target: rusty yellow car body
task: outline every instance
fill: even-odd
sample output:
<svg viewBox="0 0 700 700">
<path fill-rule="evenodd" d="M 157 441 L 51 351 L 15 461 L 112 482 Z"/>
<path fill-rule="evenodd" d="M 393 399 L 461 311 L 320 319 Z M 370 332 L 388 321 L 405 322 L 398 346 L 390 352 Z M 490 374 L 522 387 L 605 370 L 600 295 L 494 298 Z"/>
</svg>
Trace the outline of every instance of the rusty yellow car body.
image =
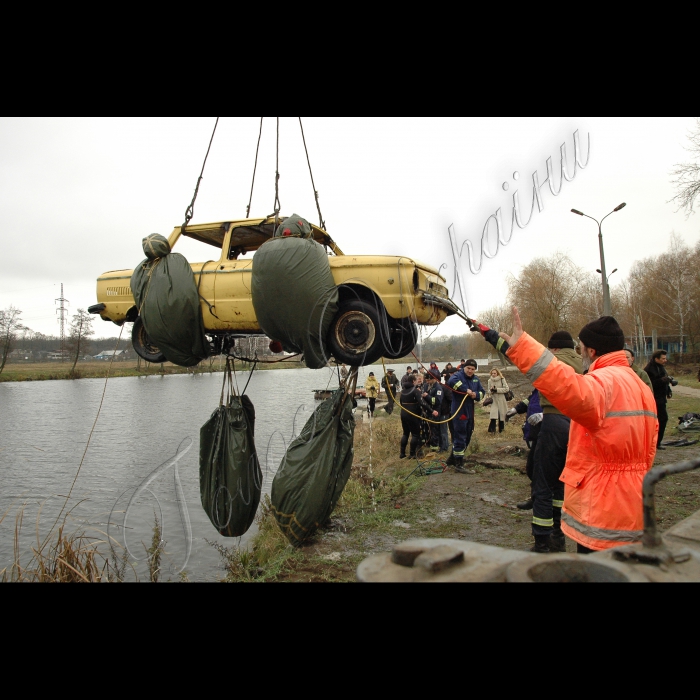
<svg viewBox="0 0 700 700">
<path fill-rule="evenodd" d="M 202 311 L 205 329 L 208 334 L 262 335 L 252 301 L 251 284 L 254 259 L 241 259 L 245 254 L 253 253 L 275 234 L 275 217 L 188 226 L 183 235 L 212 246 L 213 260 L 203 263 L 191 263 L 202 299 Z M 343 296 L 343 292 L 370 301 L 380 301 L 390 321 L 414 323 L 425 326 L 437 326 L 453 313 L 445 280 L 438 271 L 409 257 L 345 255 L 325 230 L 312 226 L 315 240 L 328 250 L 332 275 Z M 90 311 L 118 325 L 137 320 L 138 314 L 130 286 L 133 270 L 121 270 L 102 274 L 97 281 L 97 304 Z M 178 226 L 168 238 L 174 252 L 183 232 Z"/>
</svg>

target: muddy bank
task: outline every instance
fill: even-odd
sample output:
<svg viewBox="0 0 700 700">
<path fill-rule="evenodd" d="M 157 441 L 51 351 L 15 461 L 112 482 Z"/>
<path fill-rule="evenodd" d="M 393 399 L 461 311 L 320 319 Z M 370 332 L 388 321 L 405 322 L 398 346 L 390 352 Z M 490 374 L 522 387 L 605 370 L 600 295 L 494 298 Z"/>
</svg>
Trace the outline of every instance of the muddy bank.
<svg viewBox="0 0 700 700">
<path fill-rule="evenodd" d="M 488 436 L 488 413 L 480 409 L 477 414 L 477 427 L 468 460 L 471 474 L 459 475 L 451 471 L 430 476 L 411 475 L 418 464 L 399 459 L 400 421 L 397 415 L 388 418 L 381 410 L 375 422 L 361 421 L 357 432 L 353 475 L 339 506 L 328 526 L 301 550 L 290 550 L 273 527 L 263 527 L 255 545 L 274 565 L 270 568 L 256 559 L 255 549 L 246 569 L 235 559 L 228 572 L 230 580 L 251 580 L 305 582 L 354 582 L 357 565 L 370 554 L 389 551 L 399 542 L 419 538 L 448 538 L 525 551 L 532 547 L 531 523 L 532 513 L 517 510 L 516 504 L 528 499 L 530 483 L 525 473 L 527 449 L 522 439 L 522 418 L 513 419 L 502 436 Z M 665 530 L 700 510 L 700 472 L 667 479 L 658 489 L 659 526 Z M 656 464 L 668 464 L 700 457 L 700 446 L 659 452 Z M 672 416 L 688 411 L 700 412 L 700 400 L 682 399 L 668 405 Z M 516 400 L 528 397 L 531 387 L 515 380 Z M 669 437 L 674 437 L 673 423 L 669 430 Z M 569 551 L 575 551 L 574 545 L 569 542 Z"/>
</svg>

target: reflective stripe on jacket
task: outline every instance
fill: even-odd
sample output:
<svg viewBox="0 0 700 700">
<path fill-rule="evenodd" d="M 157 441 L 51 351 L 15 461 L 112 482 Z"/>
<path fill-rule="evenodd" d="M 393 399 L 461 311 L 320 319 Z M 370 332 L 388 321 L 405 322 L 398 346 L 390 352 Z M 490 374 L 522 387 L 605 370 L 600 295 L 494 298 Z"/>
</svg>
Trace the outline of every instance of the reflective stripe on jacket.
<svg viewBox="0 0 700 700">
<path fill-rule="evenodd" d="M 541 392 L 546 392 L 550 402 L 572 420 L 567 464 L 561 479 L 566 485 L 562 530 L 570 538 L 589 549 L 600 551 L 641 541 L 643 534 L 643 479 L 654 463 L 659 429 L 653 395 L 629 367 L 624 352 L 611 353 L 596 360 L 586 376 L 577 375 L 575 370 L 558 361 L 554 355 L 526 333 L 508 353 L 509 358 Z"/>
</svg>

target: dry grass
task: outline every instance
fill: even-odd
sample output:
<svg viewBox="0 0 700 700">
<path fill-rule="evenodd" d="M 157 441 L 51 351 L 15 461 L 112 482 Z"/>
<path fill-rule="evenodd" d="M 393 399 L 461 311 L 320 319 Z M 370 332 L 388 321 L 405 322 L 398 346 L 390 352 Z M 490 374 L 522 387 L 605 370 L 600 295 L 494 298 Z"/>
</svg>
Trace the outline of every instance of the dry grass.
<svg viewBox="0 0 700 700">
<path fill-rule="evenodd" d="M 128 561 L 128 552 L 103 532 L 95 530 L 92 535 L 84 531 L 69 532 L 71 513 L 67 514 L 60 525 L 42 542 L 39 532 L 41 508 L 36 520 L 36 545 L 28 551 L 23 551 L 20 542 L 24 524 L 24 507 L 20 507 L 15 519 L 13 563 L 11 567 L 0 572 L 0 583 L 125 583 L 129 569 L 133 575 L 132 580 L 138 581 L 138 577 Z M 147 550 L 150 582 L 159 582 L 162 555 L 165 544 L 161 540 L 162 535 L 159 523 L 156 518 L 151 548 Z M 9 509 L 0 519 L 0 527 L 10 513 Z"/>
</svg>

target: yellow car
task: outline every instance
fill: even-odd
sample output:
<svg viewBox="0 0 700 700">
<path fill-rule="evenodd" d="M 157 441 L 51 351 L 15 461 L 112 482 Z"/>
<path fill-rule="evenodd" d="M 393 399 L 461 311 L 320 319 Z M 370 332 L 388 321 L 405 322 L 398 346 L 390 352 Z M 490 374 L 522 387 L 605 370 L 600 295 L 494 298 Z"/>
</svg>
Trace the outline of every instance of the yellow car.
<svg viewBox="0 0 700 700">
<path fill-rule="evenodd" d="M 406 257 L 345 255 L 326 232 L 313 226 L 314 241 L 324 246 L 329 253 L 331 270 L 340 294 L 340 309 L 333 323 L 329 344 L 336 362 L 355 365 L 361 356 L 363 365 L 373 364 L 383 356 L 392 359 L 404 357 L 415 348 L 418 338 L 417 325 L 437 326 L 457 310 L 450 300 L 445 279 L 433 268 Z M 276 228 L 275 218 L 268 218 L 187 226 L 184 236 L 212 246 L 212 262 L 191 264 L 200 291 L 205 330 L 211 342 L 213 355 L 229 352 L 238 338 L 263 335 L 254 310 L 251 289 L 253 259 L 243 259 L 273 237 Z M 146 361 L 160 363 L 165 359 L 148 337 L 139 316 L 130 287 L 132 270 L 106 272 L 97 281 L 97 303 L 89 311 L 120 326 L 126 322 L 135 323 L 132 338 L 135 351 Z M 168 239 L 173 250 L 182 235 L 182 228 L 176 228 Z"/>
</svg>

